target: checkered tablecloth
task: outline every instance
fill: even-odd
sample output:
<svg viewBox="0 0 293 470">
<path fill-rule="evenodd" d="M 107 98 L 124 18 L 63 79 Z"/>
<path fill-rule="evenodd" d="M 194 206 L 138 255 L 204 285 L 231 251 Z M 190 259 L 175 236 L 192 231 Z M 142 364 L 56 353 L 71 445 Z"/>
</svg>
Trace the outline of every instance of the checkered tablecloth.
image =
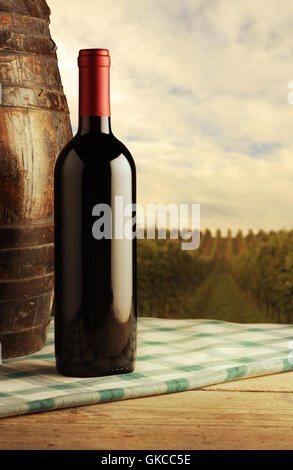
<svg viewBox="0 0 293 470">
<path fill-rule="evenodd" d="M 293 325 L 267 324 L 241 324 L 210 320 L 175 320 L 151 318 L 138 318 L 138 354 L 135 373 L 95 378 L 71 378 L 58 375 L 55 368 L 54 347 L 54 329 L 52 320 L 46 346 L 39 352 L 28 356 L 3 361 L 0 367 L 0 417 L 45 411 L 54 409 L 161 394 L 165 394 L 198 388 L 237 379 L 293 370 Z"/>
</svg>

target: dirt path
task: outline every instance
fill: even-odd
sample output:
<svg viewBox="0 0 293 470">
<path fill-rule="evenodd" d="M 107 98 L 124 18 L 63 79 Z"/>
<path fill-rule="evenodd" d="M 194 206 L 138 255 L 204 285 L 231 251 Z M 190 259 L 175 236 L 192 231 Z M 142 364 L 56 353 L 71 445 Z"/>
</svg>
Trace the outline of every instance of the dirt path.
<svg viewBox="0 0 293 470">
<path fill-rule="evenodd" d="M 207 318 L 237 322 L 266 322 L 265 318 L 263 314 L 238 286 L 230 270 L 229 260 L 230 262 L 229 242 L 229 238 L 222 238 L 216 241 L 215 238 L 211 243 L 217 243 L 217 249 L 214 270 L 211 274 L 196 291 L 190 305 L 190 315 L 199 318 Z"/>
<path fill-rule="evenodd" d="M 263 314 L 257 308 L 245 295 L 238 286 L 231 273 L 227 269 L 213 272 L 198 289 L 192 301 L 191 310 L 193 310 L 195 317 L 202 318 L 207 318 L 237 322 L 264 322 Z"/>
</svg>

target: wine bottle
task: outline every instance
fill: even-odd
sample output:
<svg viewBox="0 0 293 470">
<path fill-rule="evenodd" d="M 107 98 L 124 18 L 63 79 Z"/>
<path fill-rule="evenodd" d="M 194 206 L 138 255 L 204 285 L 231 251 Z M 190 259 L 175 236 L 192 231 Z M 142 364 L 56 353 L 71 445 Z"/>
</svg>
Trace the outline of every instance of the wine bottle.
<svg viewBox="0 0 293 470">
<path fill-rule="evenodd" d="M 136 173 L 134 160 L 128 150 L 112 133 L 110 113 L 110 60 L 109 51 L 105 49 L 84 49 L 79 52 L 79 127 L 76 135 L 63 150 L 56 161 L 54 178 L 55 216 L 55 350 L 57 371 L 64 376 L 89 377 L 133 372 L 135 366 L 137 313 L 136 300 L 136 252 L 135 219 L 132 209 L 136 203 Z M 124 223 L 130 228 L 131 233 L 124 228 Z M 129 217 L 123 218 L 127 211 Z"/>
</svg>

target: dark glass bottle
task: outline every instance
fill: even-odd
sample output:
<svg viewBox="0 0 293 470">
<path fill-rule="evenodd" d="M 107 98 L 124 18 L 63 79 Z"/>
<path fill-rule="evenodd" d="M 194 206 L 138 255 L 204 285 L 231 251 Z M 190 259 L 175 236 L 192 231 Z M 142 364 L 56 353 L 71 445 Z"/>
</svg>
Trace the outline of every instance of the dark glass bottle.
<svg viewBox="0 0 293 470">
<path fill-rule="evenodd" d="M 80 50 L 79 59 L 80 80 L 79 127 L 77 134 L 59 155 L 55 168 L 55 342 L 56 365 L 58 372 L 66 376 L 87 377 L 126 373 L 134 370 L 136 351 L 136 254 L 135 219 L 132 219 L 131 204 L 136 204 L 136 173 L 133 158 L 125 146 L 112 134 L 110 119 L 109 79 L 110 63 L 109 51 L 103 49 Z M 122 220 L 121 203 L 123 208 L 129 207 L 128 219 L 132 231 L 127 237 L 123 229 L 127 219 Z"/>
</svg>

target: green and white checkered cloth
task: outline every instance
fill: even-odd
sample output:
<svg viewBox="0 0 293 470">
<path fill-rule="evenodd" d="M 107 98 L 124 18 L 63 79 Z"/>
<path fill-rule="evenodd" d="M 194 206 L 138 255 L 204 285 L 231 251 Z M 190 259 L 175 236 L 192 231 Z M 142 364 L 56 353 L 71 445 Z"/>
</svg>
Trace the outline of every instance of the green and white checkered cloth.
<svg viewBox="0 0 293 470">
<path fill-rule="evenodd" d="M 55 409 L 90 404 L 189 390 L 237 379 L 293 370 L 293 325 L 269 324 L 242 324 L 220 321 L 193 319 L 175 320 L 152 318 L 138 318 L 138 354 L 135 373 L 93 378 L 76 378 L 64 377 L 56 373 L 54 351 L 54 329 L 52 320 L 46 346 L 39 352 L 28 356 L 4 361 L 0 368 L 0 417 L 45 411 Z"/>
</svg>

